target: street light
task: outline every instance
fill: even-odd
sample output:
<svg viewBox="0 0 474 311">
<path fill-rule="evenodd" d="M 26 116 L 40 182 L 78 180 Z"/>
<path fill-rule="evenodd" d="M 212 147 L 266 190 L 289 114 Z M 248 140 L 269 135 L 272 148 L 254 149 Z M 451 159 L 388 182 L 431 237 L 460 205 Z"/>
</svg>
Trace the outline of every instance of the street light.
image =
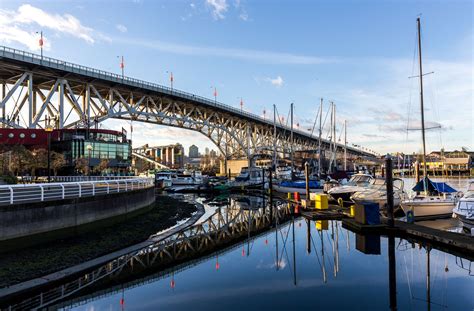
<svg viewBox="0 0 474 311">
<path fill-rule="evenodd" d="M 214 92 L 213 95 L 215 99 L 215 104 L 217 104 L 217 88 L 214 86 L 209 87 L 212 88 L 210 89 L 214 88 Z"/>
<path fill-rule="evenodd" d="M 173 90 L 173 85 L 174 79 L 173 72 L 169 71 L 167 71 L 165 72 L 170 74 L 170 79 L 169 77 L 170 81 L 170 83 L 171 93 Z"/>
<path fill-rule="evenodd" d="M 124 78 L 124 56 L 117 56 L 117 58 L 121 58 L 120 66 L 122 75 L 122 81 Z"/>
<path fill-rule="evenodd" d="M 89 143 L 86 147 L 86 149 L 88 152 L 88 174 L 86 175 L 90 176 L 91 167 L 90 163 L 91 155 L 91 151 L 93 150 L 93 146 L 90 144 Z"/>
<path fill-rule="evenodd" d="M 41 30 L 40 32 L 36 32 L 37 34 L 39 33 L 40 35 L 39 45 L 41 50 L 41 62 L 43 59 L 43 43 L 44 45 L 43 37 L 43 33 Z"/>
<path fill-rule="evenodd" d="M 50 159 L 51 147 L 51 134 L 53 130 L 53 128 L 52 127 L 48 125 L 45 129 L 45 130 L 47 134 L 47 163 L 48 179 L 48 183 L 52 182 L 51 181 L 50 167 L 51 163 Z"/>
</svg>

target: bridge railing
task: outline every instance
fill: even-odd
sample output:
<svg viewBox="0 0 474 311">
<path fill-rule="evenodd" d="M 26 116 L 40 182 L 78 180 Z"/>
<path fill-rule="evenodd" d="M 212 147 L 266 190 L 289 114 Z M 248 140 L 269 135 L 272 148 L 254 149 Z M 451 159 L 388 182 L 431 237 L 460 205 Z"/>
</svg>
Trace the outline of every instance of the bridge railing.
<svg viewBox="0 0 474 311">
<path fill-rule="evenodd" d="M 211 107 L 217 107 L 246 117 L 261 122 L 273 125 L 271 120 L 263 118 L 256 114 L 250 113 L 226 104 L 197 95 L 165 86 L 133 78 L 123 76 L 118 74 L 76 64 L 20 50 L 3 46 L 0 46 L 0 56 L 6 57 L 23 61 L 27 61 L 48 67 L 94 77 L 118 83 L 127 84 L 131 86 L 148 89 L 154 91 L 165 93 L 171 96 L 177 96 L 191 100 L 200 102 Z M 311 138 L 316 138 L 313 134 L 306 131 L 293 128 L 293 132 Z M 278 122 L 277 127 L 287 131 L 291 131 L 291 126 Z M 356 150 L 360 152 L 365 152 L 352 147 L 348 147 L 349 150 Z M 340 148 L 344 145 L 337 143 Z"/>
<path fill-rule="evenodd" d="M 94 196 L 108 194 L 128 192 L 153 187 L 154 183 L 153 178 L 123 178 L 121 179 L 108 179 L 92 181 L 64 182 L 33 184 L 11 185 L 4 185 L 0 186 L 0 206 L 18 204 L 68 199 Z"/>
</svg>

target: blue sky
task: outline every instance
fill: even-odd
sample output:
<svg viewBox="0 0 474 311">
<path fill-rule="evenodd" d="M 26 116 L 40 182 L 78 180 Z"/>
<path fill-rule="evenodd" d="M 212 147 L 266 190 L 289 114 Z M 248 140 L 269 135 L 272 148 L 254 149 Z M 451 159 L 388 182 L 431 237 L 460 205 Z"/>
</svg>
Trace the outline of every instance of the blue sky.
<svg viewBox="0 0 474 311">
<path fill-rule="evenodd" d="M 428 149 L 459 149 L 462 145 L 474 150 L 473 69 L 473 1 L 466 1 L 262 1 L 228 0 L 152 1 L 142 0 L 118 1 L 0 1 L 0 44 L 38 52 L 36 31 L 43 30 L 45 37 L 45 55 L 114 72 L 120 73 L 118 55 L 125 55 L 125 75 L 162 84 L 169 84 L 168 70 L 173 72 L 175 88 L 210 97 L 214 96 L 212 87 L 218 87 L 218 101 L 238 107 L 242 96 L 246 110 L 271 117 L 272 104 L 276 104 L 280 113 L 286 116 L 291 102 L 295 103 L 296 120 L 304 129 L 312 126 L 321 96 L 327 109 L 329 99 L 337 104 L 339 130 L 344 119 L 348 119 L 348 141 L 383 153 L 395 151 L 420 151 L 420 131 L 410 131 L 407 136 L 406 128 L 419 128 L 418 85 L 416 79 L 408 79 L 412 74 L 416 34 L 416 16 L 422 12 L 424 71 L 436 73 L 425 77 L 426 117 L 430 125 L 441 125 L 441 129 L 428 132 Z M 134 124 L 134 145 L 181 142 L 187 147 L 194 142 L 202 149 L 207 146 L 213 148 L 212 143 L 200 134 L 168 127 Z M 108 121 L 105 126 L 113 129 L 121 127 L 120 121 Z"/>
</svg>

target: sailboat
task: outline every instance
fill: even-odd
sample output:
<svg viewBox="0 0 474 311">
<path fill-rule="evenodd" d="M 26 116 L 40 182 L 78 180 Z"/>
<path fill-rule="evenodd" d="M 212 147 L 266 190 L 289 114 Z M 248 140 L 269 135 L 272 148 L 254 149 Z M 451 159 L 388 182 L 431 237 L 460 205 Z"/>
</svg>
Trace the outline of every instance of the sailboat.
<svg viewBox="0 0 474 311">
<path fill-rule="evenodd" d="M 420 92 L 421 118 L 423 157 L 424 178 L 416 184 L 412 190 L 419 194 L 408 200 L 402 201 L 401 206 L 406 215 L 408 211 L 412 211 L 415 218 L 424 217 L 432 217 L 447 216 L 451 215 L 456 203 L 457 198 L 455 194 L 457 191 L 445 183 L 437 183 L 430 180 L 427 175 L 426 156 L 425 125 L 424 121 L 423 86 L 422 56 L 421 49 L 421 32 L 420 17 L 417 18 L 418 42 L 418 49 Z"/>
</svg>

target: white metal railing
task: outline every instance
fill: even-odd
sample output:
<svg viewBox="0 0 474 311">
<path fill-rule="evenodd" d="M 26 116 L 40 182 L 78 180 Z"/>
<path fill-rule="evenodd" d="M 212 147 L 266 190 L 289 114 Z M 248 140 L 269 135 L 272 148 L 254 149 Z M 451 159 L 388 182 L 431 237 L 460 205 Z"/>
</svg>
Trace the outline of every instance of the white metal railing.
<svg viewBox="0 0 474 311">
<path fill-rule="evenodd" d="M 64 70 L 71 72 L 114 82 L 164 93 L 169 95 L 178 96 L 190 100 L 199 102 L 208 106 L 217 107 L 246 117 L 257 121 L 272 125 L 274 123 L 269 119 L 263 118 L 256 114 L 250 113 L 223 103 L 190 93 L 165 86 L 133 78 L 127 77 L 117 74 L 56 59 L 4 46 L 0 46 L 0 56 L 23 61 L 27 61 L 33 63 L 52 68 Z M 293 128 L 293 132 L 297 133 L 304 136 L 316 139 L 317 137 L 310 134 L 305 131 Z M 370 152 L 348 146 L 347 149 L 367 154 L 371 154 Z M 291 131 L 290 126 L 279 123 L 277 127 L 281 129 Z M 343 147 L 339 142 L 337 145 Z"/>
<path fill-rule="evenodd" d="M 61 182 L 35 184 L 5 185 L 0 185 L 0 206 L 7 205 L 27 203 L 77 198 L 108 194 L 127 192 L 142 189 L 149 188 L 154 186 L 154 178 L 120 178 L 111 178 L 109 179 L 97 180 L 93 181 Z"/>
<path fill-rule="evenodd" d="M 94 181 L 98 181 L 116 179 L 131 179 L 138 178 L 138 176 L 87 176 L 79 175 L 77 176 L 51 176 L 51 182 L 71 182 Z M 43 183 L 47 182 L 48 176 L 20 176 L 18 178 L 19 182 L 28 183 Z"/>
</svg>

